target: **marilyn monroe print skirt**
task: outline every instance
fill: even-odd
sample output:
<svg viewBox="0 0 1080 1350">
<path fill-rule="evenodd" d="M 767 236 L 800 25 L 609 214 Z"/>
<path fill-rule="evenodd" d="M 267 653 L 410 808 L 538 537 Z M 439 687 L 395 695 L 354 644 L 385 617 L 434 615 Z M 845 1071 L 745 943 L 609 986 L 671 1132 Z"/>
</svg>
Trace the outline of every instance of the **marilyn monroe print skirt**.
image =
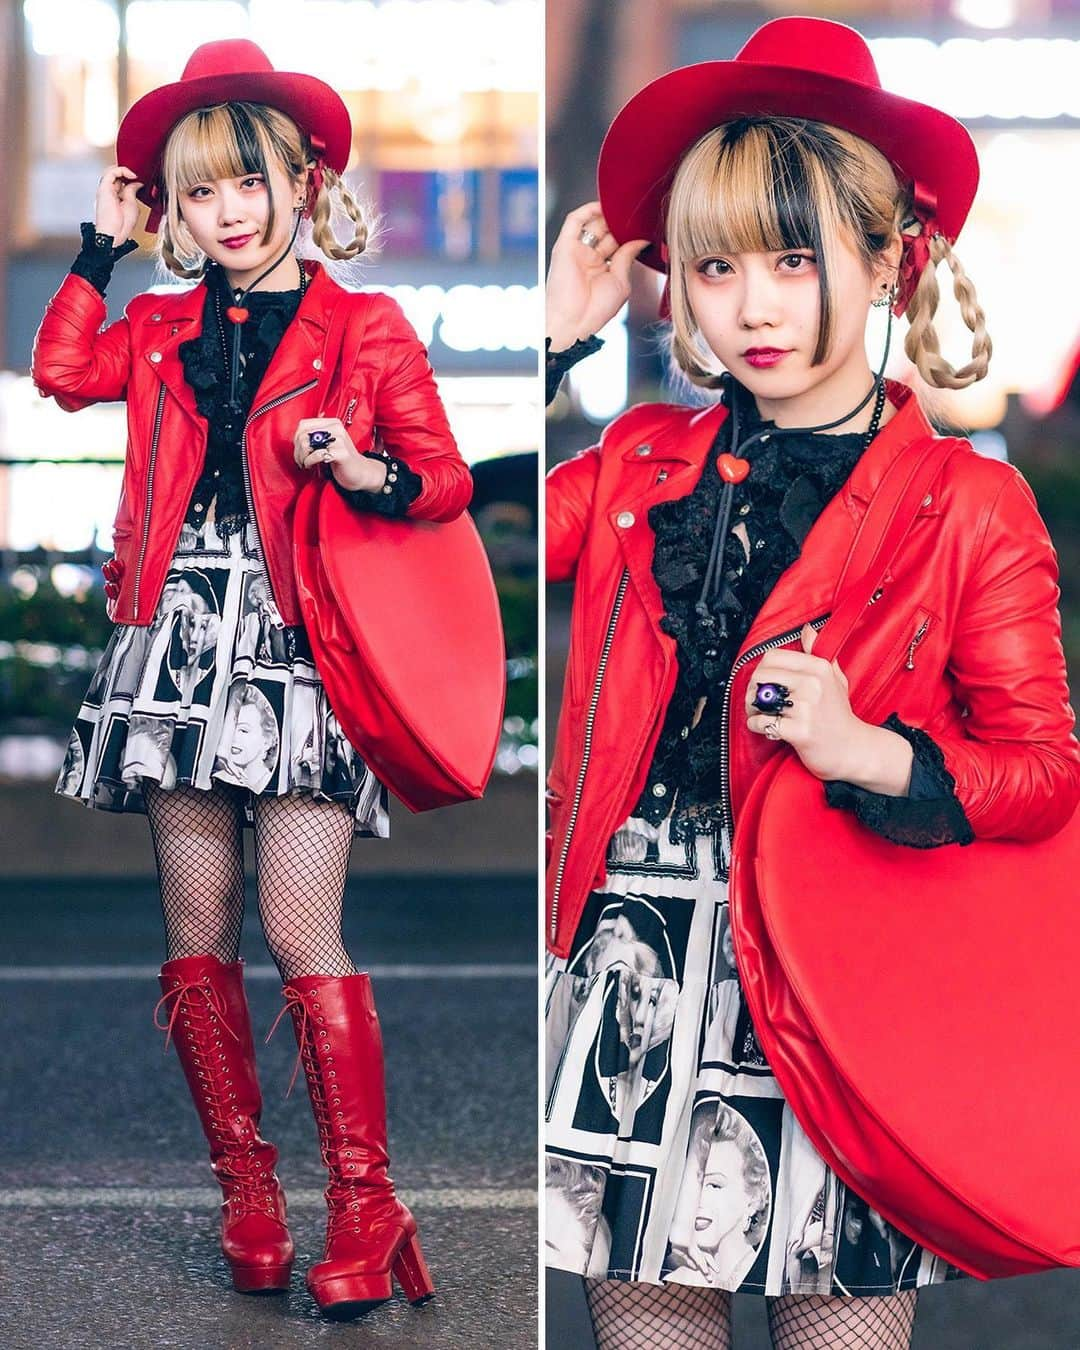
<svg viewBox="0 0 1080 1350">
<path fill-rule="evenodd" d="M 667 820 L 658 829 L 630 817 L 610 840 L 605 888 L 590 895 L 566 958 L 549 957 L 547 987 L 546 1201 L 547 1263 L 554 1268 L 598 1278 L 678 1283 L 765 1294 L 883 1295 L 964 1275 L 893 1227 L 837 1177 L 818 1154 L 786 1103 L 757 1040 L 737 976 L 727 906 L 726 833 L 700 835 L 675 843 Z"/>
<path fill-rule="evenodd" d="M 151 625 L 116 625 L 77 715 L 54 792 L 112 812 L 146 812 L 141 783 L 147 777 L 169 788 L 180 784 L 209 789 L 217 782 L 243 788 L 244 826 L 253 826 L 252 795 L 306 794 L 347 804 L 354 817 L 354 835 L 389 836 L 388 793 L 347 740 L 328 703 L 303 627 L 275 627 L 266 608 L 267 591 L 252 526 L 220 538 L 211 517 L 198 532 L 185 523 Z"/>
</svg>

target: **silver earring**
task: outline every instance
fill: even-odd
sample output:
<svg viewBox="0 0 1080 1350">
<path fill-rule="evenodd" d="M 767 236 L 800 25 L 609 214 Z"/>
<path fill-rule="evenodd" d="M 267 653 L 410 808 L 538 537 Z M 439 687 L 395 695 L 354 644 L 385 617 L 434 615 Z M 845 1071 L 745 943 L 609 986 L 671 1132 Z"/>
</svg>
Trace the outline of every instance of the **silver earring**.
<svg viewBox="0 0 1080 1350">
<path fill-rule="evenodd" d="M 872 306 L 877 307 L 890 307 L 894 304 L 896 296 L 896 288 L 895 286 L 890 289 L 884 288 L 887 292 L 871 302 Z"/>
</svg>

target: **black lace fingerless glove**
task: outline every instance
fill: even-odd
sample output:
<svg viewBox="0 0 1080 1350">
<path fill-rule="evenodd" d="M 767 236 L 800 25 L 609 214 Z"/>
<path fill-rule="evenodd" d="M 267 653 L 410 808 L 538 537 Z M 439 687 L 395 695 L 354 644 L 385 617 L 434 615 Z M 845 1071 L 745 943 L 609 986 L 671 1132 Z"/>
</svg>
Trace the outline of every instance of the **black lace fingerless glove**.
<svg viewBox="0 0 1080 1350">
<path fill-rule="evenodd" d="M 399 456 L 391 455 L 384 451 L 373 450 L 364 452 L 365 456 L 381 460 L 387 467 L 387 478 L 383 487 L 377 492 L 345 488 L 330 475 L 340 495 L 357 509 L 374 512 L 389 517 L 404 517 L 413 501 L 419 496 L 423 486 L 422 477 L 406 466 Z"/>
<path fill-rule="evenodd" d="M 551 339 L 546 339 L 546 404 L 550 404 L 554 399 L 564 374 L 585 357 L 600 349 L 604 344 L 602 339 L 594 335 L 577 341 L 571 347 L 559 352 L 551 352 L 550 347 Z"/>
<path fill-rule="evenodd" d="M 946 768 L 943 754 L 936 742 L 924 730 L 904 724 L 894 711 L 881 725 L 905 738 L 913 747 L 911 782 L 907 796 L 880 794 L 842 780 L 827 781 L 824 785 L 826 801 L 830 806 L 851 810 L 864 825 L 893 842 L 917 848 L 931 848 L 950 843 L 969 844 L 975 836 L 955 792 L 955 780 Z"/>
<path fill-rule="evenodd" d="M 70 269 L 71 273 L 81 276 L 95 287 L 103 298 L 116 261 L 139 246 L 133 238 L 114 248 L 113 235 L 95 231 L 94 222 L 81 222 L 80 227 L 82 246 Z"/>
</svg>

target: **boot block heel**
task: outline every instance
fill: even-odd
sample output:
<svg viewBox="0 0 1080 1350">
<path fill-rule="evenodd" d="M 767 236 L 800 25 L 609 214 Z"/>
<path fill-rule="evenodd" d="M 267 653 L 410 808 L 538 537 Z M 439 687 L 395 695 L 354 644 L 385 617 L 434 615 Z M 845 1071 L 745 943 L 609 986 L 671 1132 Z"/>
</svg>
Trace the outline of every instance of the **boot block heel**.
<svg viewBox="0 0 1080 1350">
<path fill-rule="evenodd" d="M 289 1288 L 293 1263 L 289 1262 L 278 1266 L 247 1266 L 231 1265 L 233 1286 L 238 1292 L 249 1293 L 265 1293 L 285 1291 Z"/>
<path fill-rule="evenodd" d="M 392 1271 L 410 1303 L 417 1305 L 432 1299 L 435 1294 L 435 1288 L 422 1253 L 417 1236 L 414 1234 L 400 1251 L 393 1264 Z"/>
</svg>

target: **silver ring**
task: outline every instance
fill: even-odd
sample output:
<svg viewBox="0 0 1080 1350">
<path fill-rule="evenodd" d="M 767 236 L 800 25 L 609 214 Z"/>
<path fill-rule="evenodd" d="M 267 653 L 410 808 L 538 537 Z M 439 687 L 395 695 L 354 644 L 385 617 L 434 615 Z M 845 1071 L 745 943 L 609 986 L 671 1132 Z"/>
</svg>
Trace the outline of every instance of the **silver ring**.
<svg viewBox="0 0 1080 1350">
<path fill-rule="evenodd" d="M 777 740 L 781 739 L 779 727 L 779 719 L 775 718 L 765 726 L 764 733 L 767 738 L 773 740 Z"/>
<path fill-rule="evenodd" d="M 588 247 L 595 249 L 600 241 L 600 237 L 590 230 L 587 225 L 582 227 L 579 233 L 579 240 Z"/>
</svg>

